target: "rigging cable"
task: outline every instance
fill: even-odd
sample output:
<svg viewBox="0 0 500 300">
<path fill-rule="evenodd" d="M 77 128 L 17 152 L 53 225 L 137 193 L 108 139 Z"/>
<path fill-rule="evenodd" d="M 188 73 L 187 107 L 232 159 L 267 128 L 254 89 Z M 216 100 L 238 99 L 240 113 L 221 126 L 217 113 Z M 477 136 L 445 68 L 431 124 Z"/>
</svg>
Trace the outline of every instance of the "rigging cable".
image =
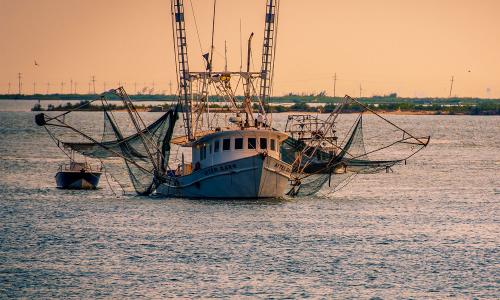
<svg viewBox="0 0 500 300">
<path fill-rule="evenodd" d="M 194 21 L 199 45 L 201 54 L 203 57 L 203 49 L 200 36 L 199 33 L 196 16 L 195 15 L 195 11 L 193 3 L 193 0 L 189 0 L 191 8 Z"/>
</svg>

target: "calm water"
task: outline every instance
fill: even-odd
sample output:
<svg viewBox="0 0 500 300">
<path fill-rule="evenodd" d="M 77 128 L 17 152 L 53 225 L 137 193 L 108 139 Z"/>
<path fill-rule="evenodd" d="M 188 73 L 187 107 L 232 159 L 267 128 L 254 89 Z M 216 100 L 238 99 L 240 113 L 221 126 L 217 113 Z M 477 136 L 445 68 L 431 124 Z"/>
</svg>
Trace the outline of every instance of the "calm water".
<svg viewBox="0 0 500 300">
<path fill-rule="evenodd" d="M 500 130 L 500 117 L 440 116 L 390 116 L 391 120 L 420 132 L 432 134 L 431 146 L 404 166 L 396 167 L 395 172 L 358 176 L 349 186 L 330 196 L 268 201 L 209 201 L 173 199 L 154 199 L 129 195 L 115 197 L 103 180 L 99 191 L 64 191 L 55 189 L 54 175 L 58 164 L 64 160 L 43 130 L 35 126 L 31 112 L 0 112 L 0 297 L 81 298 L 121 297 L 138 298 L 192 297 L 213 298 L 219 297 L 364 298 L 500 298 L 499 270 Z M 277 123 L 283 122 L 285 116 L 276 116 Z"/>
</svg>

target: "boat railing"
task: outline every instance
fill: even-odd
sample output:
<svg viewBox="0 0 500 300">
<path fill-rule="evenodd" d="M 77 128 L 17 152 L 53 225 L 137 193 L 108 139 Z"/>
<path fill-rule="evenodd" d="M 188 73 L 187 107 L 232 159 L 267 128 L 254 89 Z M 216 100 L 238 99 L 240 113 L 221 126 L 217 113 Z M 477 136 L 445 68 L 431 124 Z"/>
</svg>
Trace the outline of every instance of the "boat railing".
<svg viewBox="0 0 500 300">
<path fill-rule="evenodd" d="M 103 165 L 92 165 L 86 162 L 82 163 L 71 161 L 73 162 L 62 164 L 58 167 L 60 172 L 64 171 L 68 171 L 79 172 L 77 171 L 84 172 L 101 172 L 103 167 L 101 166 Z"/>
</svg>

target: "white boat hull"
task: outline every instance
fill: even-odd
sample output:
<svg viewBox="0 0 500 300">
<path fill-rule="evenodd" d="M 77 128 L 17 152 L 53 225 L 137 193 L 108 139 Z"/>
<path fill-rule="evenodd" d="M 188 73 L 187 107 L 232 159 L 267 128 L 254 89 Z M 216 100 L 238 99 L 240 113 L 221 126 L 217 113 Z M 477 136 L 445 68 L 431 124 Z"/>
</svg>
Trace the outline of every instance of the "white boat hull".
<svg viewBox="0 0 500 300">
<path fill-rule="evenodd" d="M 167 182 L 160 184 L 156 191 L 158 195 L 169 197 L 194 198 L 236 199 L 247 198 L 278 198 L 283 197 L 289 187 L 289 177 L 291 166 L 273 157 L 258 154 L 253 156 L 232 161 L 201 169 L 185 176 L 175 177 L 168 177 Z"/>
</svg>

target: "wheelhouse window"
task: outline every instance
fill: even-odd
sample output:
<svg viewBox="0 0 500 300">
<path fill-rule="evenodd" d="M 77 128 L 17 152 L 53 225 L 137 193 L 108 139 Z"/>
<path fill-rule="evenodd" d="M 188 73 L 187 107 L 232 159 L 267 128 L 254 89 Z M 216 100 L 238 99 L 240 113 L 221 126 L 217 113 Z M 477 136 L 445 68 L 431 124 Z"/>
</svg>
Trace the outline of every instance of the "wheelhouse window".
<svg viewBox="0 0 500 300">
<path fill-rule="evenodd" d="M 248 138 L 248 144 L 247 148 L 250 149 L 256 149 L 256 138 Z"/>
<path fill-rule="evenodd" d="M 260 138 L 260 149 L 267 149 L 267 138 Z"/>
<path fill-rule="evenodd" d="M 200 149 L 200 160 L 202 160 L 206 159 L 207 153 L 207 146 L 205 143 Z"/>
<path fill-rule="evenodd" d="M 270 150 L 275 151 L 276 149 L 276 141 L 275 139 L 271 139 L 270 142 Z"/>
<path fill-rule="evenodd" d="M 243 149 L 243 138 L 235 138 L 235 150 Z"/>
<path fill-rule="evenodd" d="M 227 151 L 230 150 L 230 141 L 232 140 L 228 139 L 223 139 L 223 151 Z"/>
<path fill-rule="evenodd" d="M 214 143 L 214 152 L 219 152 L 220 148 L 220 140 L 216 140 Z"/>
</svg>

